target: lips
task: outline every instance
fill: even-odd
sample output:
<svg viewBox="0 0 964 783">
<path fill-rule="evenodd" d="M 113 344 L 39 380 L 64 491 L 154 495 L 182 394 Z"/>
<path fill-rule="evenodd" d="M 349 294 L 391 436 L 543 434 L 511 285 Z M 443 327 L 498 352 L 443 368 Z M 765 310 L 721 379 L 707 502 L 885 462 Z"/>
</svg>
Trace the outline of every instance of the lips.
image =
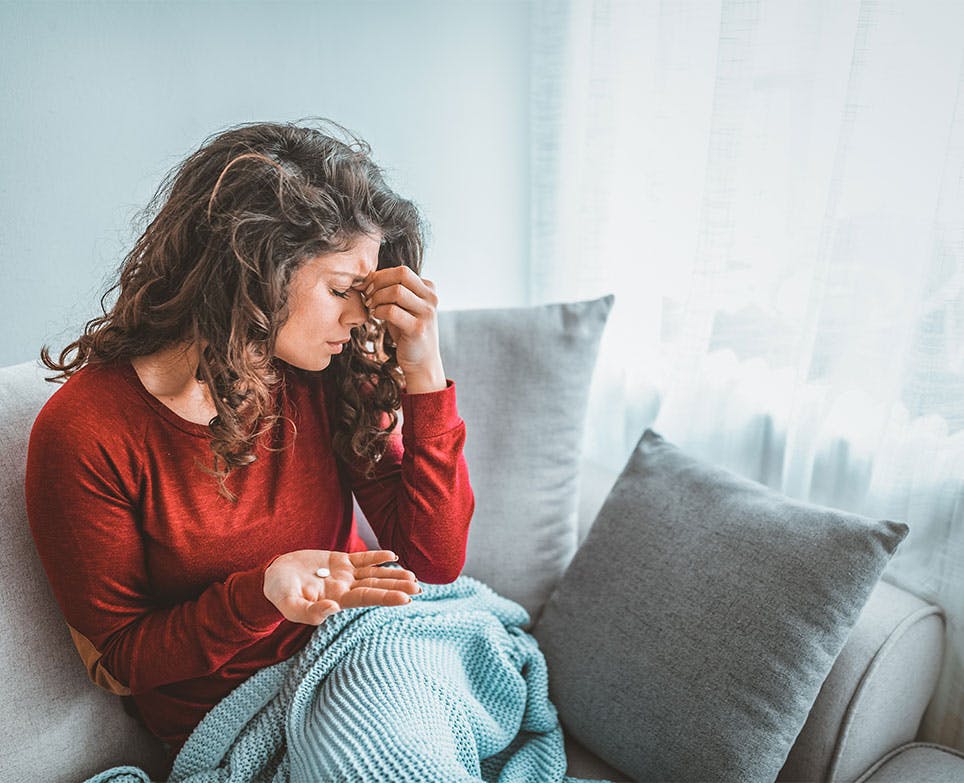
<svg viewBox="0 0 964 783">
<path fill-rule="evenodd" d="M 333 353 L 338 353 L 342 352 L 344 345 L 350 341 L 350 338 L 344 340 L 336 342 L 328 341 L 328 344 Z"/>
</svg>

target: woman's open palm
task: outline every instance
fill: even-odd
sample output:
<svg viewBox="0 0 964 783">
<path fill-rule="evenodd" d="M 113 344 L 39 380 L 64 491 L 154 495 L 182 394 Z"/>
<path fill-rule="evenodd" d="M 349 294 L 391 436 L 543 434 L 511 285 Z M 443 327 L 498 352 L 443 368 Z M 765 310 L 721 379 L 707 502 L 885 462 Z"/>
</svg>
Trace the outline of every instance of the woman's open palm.
<svg viewBox="0 0 964 783">
<path fill-rule="evenodd" d="M 388 549 L 352 553 L 324 550 L 299 550 L 278 556 L 265 571 L 264 594 L 289 621 L 318 626 L 327 617 L 342 609 L 376 605 L 397 606 L 410 602 L 410 595 L 422 592 L 413 572 L 399 568 L 383 568 L 378 564 L 396 560 L 396 555 Z M 318 569 L 327 569 L 329 576 L 317 576 Z"/>
</svg>

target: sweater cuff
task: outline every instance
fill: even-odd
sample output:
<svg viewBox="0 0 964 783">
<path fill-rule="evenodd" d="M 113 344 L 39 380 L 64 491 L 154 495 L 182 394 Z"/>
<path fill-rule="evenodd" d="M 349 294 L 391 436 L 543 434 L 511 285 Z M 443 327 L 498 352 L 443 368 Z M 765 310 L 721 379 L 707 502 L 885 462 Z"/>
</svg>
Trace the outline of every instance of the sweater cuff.
<svg viewBox="0 0 964 783">
<path fill-rule="evenodd" d="M 446 433 L 464 424 L 458 414 L 456 402 L 455 381 L 446 378 L 446 387 L 441 390 L 414 394 L 402 393 L 401 397 L 402 419 L 402 438 L 432 438 Z"/>
<path fill-rule="evenodd" d="M 264 594 L 264 572 L 279 555 L 255 568 L 232 574 L 225 580 L 230 603 L 241 624 L 249 630 L 259 633 L 272 632 L 285 618 L 277 608 Z"/>
</svg>

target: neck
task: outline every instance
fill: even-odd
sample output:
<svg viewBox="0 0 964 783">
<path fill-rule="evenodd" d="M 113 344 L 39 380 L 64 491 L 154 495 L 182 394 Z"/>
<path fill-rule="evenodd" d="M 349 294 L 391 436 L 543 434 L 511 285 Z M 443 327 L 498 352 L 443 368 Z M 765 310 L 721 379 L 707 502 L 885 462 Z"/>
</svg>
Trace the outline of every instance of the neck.
<svg viewBox="0 0 964 783">
<path fill-rule="evenodd" d="M 152 354 L 132 358 L 131 362 L 145 387 L 152 394 L 159 397 L 173 397 L 190 396 L 197 393 L 202 385 L 195 379 L 199 362 L 199 350 L 194 342 L 185 342 L 171 345 Z"/>
</svg>

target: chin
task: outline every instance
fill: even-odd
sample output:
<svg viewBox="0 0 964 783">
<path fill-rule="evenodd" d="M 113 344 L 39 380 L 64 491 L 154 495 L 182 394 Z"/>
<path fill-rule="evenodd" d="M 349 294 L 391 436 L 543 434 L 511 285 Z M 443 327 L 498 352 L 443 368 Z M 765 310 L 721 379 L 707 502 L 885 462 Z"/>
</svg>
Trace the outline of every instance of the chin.
<svg viewBox="0 0 964 783">
<path fill-rule="evenodd" d="M 318 355 L 306 357 L 290 358 L 279 354 L 278 357 L 293 367 L 303 370 L 316 372 L 326 369 L 330 364 L 332 359 L 332 355 Z"/>
<path fill-rule="evenodd" d="M 332 356 L 327 356 L 323 357 L 315 358 L 310 362 L 310 366 L 302 368 L 313 371 L 320 371 L 326 369 L 331 363 Z"/>
</svg>

